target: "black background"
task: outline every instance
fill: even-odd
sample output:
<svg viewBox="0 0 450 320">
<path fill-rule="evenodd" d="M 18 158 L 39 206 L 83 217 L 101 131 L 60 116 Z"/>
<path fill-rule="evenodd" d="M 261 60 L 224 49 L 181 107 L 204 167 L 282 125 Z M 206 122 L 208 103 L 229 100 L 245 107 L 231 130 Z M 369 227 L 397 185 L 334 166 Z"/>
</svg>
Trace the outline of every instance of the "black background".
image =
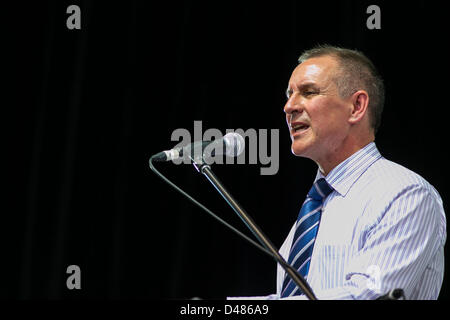
<svg viewBox="0 0 450 320">
<path fill-rule="evenodd" d="M 447 163 L 448 51 L 446 46 L 448 30 L 444 7 L 440 2 L 320 1 L 211 2 L 95 1 L 24 2 L 2 8 L 3 47 L 5 64 L 2 124 L 6 145 L 1 179 L 6 187 L 0 227 L 2 281 L 0 296 L 10 298 L 69 298 L 188 298 L 196 296 L 218 299 L 236 295 L 261 295 L 275 292 L 276 264 L 179 195 L 149 170 L 147 161 L 151 155 L 176 145 L 169 139 L 176 128 L 187 128 L 192 134 L 194 120 L 202 120 L 203 129 L 280 129 L 279 172 L 272 176 L 260 176 L 261 165 L 213 166 L 214 171 L 278 248 L 289 231 L 316 172 L 314 162 L 292 156 L 283 110 L 287 82 L 301 52 L 316 44 L 328 43 L 362 50 L 372 59 L 385 79 L 387 97 L 383 121 L 375 142 L 382 154 L 422 175 L 439 190 L 448 211 Z M 189 165 L 178 166 L 163 162 L 158 168 L 196 198 L 241 230 L 249 234 L 242 223 L 204 178 Z M 68 290 L 66 286 L 66 268 L 73 263 L 81 268 L 81 290 Z M 81 7 L 81 30 L 68 30 L 66 9 L 72 3 Z M 381 7 L 381 30 L 368 30 L 366 9 L 372 3 Z M 449 295 L 445 276 L 440 298 L 447 299 Z"/>
</svg>

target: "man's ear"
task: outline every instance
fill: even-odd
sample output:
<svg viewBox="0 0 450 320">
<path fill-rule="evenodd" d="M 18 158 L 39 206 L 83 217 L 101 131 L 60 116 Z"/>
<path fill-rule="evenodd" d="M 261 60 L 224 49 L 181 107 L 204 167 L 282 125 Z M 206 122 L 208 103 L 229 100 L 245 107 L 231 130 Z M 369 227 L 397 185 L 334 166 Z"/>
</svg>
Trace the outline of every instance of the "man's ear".
<svg viewBox="0 0 450 320">
<path fill-rule="evenodd" d="M 359 122 L 366 117 L 366 113 L 368 113 L 368 109 L 369 99 L 368 93 L 364 90 L 359 90 L 353 94 L 351 98 L 352 107 L 350 116 L 348 120 L 351 124 L 355 124 Z"/>
</svg>

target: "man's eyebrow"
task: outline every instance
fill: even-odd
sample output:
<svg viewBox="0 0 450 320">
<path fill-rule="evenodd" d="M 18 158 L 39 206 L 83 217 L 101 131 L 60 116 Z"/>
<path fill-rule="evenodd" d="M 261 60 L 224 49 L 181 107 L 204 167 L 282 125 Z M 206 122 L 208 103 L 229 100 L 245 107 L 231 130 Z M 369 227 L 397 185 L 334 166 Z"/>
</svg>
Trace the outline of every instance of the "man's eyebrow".
<svg viewBox="0 0 450 320">
<path fill-rule="evenodd" d="M 303 83 L 302 83 L 298 86 L 299 90 L 302 90 L 313 87 L 317 87 L 317 84 L 314 82 L 305 82 Z"/>
<path fill-rule="evenodd" d="M 311 81 L 306 81 L 308 82 L 303 82 L 298 85 L 292 86 L 290 84 L 287 88 L 292 90 L 292 87 L 295 87 L 299 89 L 300 90 L 311 87 L 316 86 L 318 85 L 316 83 Z"/>
<path fill-rule="evenodd" d="M 310 88 L 315 87 L 317 87 L 317 84 L 314 82 L 304 82 L 299 85 L 294 87 L 298 88 L 299 91 L 303 91 Z M 293 92 L 293 86 L 289 85 L 288 84 L 288 88 L 286 90 L 286 95 L 289 99 L 290 94 Z"/>
</svg>

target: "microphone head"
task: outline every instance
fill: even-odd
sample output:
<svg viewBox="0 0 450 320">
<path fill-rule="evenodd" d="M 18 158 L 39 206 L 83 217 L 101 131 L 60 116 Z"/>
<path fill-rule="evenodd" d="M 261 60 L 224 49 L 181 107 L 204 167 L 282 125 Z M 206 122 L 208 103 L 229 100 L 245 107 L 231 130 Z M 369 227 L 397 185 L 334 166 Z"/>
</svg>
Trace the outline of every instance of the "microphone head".
<svg viewBox="0 0 450 320">
<path fill-rule="evenodd" d="M 226 134 L 223 138 L 223 139 L 225 146 L 225 154 L 228 156 L 232 157 L 236 157 L 240 155 L 245 149 L 245 140 L 240 134 L 233 132 Z"/>
</svg>

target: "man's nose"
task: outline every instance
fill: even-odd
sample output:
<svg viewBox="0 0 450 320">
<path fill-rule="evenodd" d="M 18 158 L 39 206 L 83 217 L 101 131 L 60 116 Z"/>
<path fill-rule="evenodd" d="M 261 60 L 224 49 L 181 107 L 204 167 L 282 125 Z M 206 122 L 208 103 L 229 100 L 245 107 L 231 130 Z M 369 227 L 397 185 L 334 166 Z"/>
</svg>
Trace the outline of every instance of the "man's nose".
<svg viewBox="0 0 450 320">
<path fill-rule="evenodd" d="M 297 112 L 302 112 L 303 109 L 300 103 L 296 98 L 295 95 L 294 95 L 289 98 L 284 107 L 284 112 L 287 114 L 291 114 Z"/>
</svg>

